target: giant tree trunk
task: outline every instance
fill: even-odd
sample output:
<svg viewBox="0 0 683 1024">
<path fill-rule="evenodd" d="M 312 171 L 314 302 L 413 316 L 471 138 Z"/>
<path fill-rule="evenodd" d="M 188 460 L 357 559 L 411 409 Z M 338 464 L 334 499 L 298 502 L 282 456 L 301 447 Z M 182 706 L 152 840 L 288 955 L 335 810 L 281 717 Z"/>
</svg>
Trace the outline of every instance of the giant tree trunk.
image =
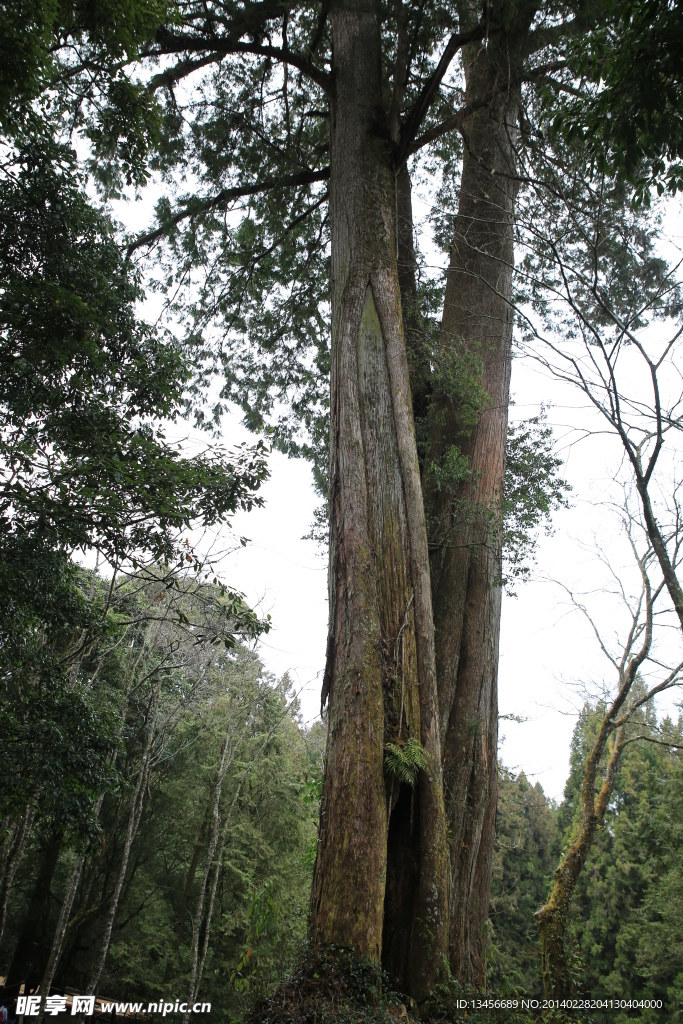
<svg viewBox="0 0 683 1024">
<path fill-rule="evenodd" d="M 395 188 L 382 106 L 379 21 L 374 4 L 333 11 L 334 95 L 331 105 L 332 357 L 331 381 L 330 544 L 330 630 L 322 699 L 329 698 L 327 755 L 312 902 L 312 930 L 315 941 L 354 948 L 359 955 L 384 962 L 401 983 L 416 996 L 425 995 L 439 975 L 447 948 L 447 849 L 442 788 L 433 627 L 426 532 L 414 431 L 396 259 Z M 419 773 L 414 795 L 384 775 L 384 749 L 387 742 L 402 743 L 410 736 L 422 743 L 430 768 Z"/>
<path fill-rule="evenodd" d="M 454 445 L 468 458 L 470 478 L 456 490 L 430 488 L 428 504 L 445 801 L 447 822 L 452 834 L 449 921 L 449 959 L 454 976 L 481 986 L 485 981 L 488 907 L 497 799 L 497 676 L 501 599 L 501 555 L 502 533 L 499 511 L 505 468 L 512 335 L 511 292 L 513 253 L 516 93 L 508 91 L 467 119 L 463 133 L 465 147 L 458 214 L 448 274 L 440 342 L 442 357 L 480 361 L 480 384 L 489 398 L 474 427 L 466 422 L 461 405 L 444 394 L 434 396 L 432 442 L 434 456 L 443 460 Z M 477 43 L 463 51 L 468 103 L 476 106 L 493 92 L 499 70 L 493 45 L 486 49 Z"/>
</svg>

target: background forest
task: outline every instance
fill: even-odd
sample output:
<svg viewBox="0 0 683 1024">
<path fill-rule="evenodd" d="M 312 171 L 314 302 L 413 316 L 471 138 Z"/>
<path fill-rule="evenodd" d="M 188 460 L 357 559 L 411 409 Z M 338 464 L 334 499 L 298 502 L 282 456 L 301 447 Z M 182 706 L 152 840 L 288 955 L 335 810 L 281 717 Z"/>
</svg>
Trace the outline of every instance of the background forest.
<svg viewBox="0 0 683 1024">
<path fill-rule="evenodd" d="M 272 993 L 300 958 L 305 947 L 325 738 L 324 722 L 304 729 L 289 679 L 277 681 L 264 672 L 257 655 L 240 644 L 226 653 L 192 636 L 204 628 L 216 591 L 182 593 L 183 623 L 176 618 L 163 581 L 132 581 L 122 591 L 118 625 L 87 652 L 87 668 L 99 706 L 123 711 L 123 727 L 110 759 L 108 790 L 99 814 L 95 841 L 88 848 L 82 822 L 66 816 L 62 789 L 34 826 L 10 890 L 0 956 L 10 981 L 26 977 L 48 958 L 66 892 L 82 851 L 86 856 L 55 979 L 56 990 L 84 991 L 99 953 L 126 842 L 131 800 L 140 806 L 99 989 L 103 998 L 148 1001 L 187 990 L 193 959 L 193 936 L 198 928 L 202 966 L 200 997 L 230 1016 L 242 1015 L 256 998 Z M 610 805 L 578 887 L 569 923 L 572 970 L 577 992 L 600 992 L 609 998 L 662 999 L 674 1021 L 683 1009 L 682 951 L 679 918 L 683 840 L 681 756 L 657 742 L 663 725 L 680 737 L 680 724 L 657 723 L 651 710 L 640 715 L 639 734 L 653 739 L 627 748 Z M 593 740 L 601 709 L 585 705 L 575 729 L 565 796 L 559 806 L 548 801 L 539 785 L 501 769 L 495 855 L 491 899 L 488 991 L 542 998 L 539 939 L 534 914 L 546 898 L 558 858 L 574 827 L 586 750 Z M 222 823 L 218 872 L 209 882 L 210 915 L 197 909 L 212 836 L 212 811 L 218 795 Z M 139 789 L 144 727 L 153 706 L 159 718 L 143 790 Z M 93 576 L 84 572 L 78 582 L 92 601 Z M 75 756 L 82 738 L 63 730 Z M 661 1020 L 661 1010 L 641 1013 L 643 1019 Z M 625 1021 L 633 1015 L 612 1013 L 610 1018 Z"/>
<path fill-rule="evenodd" d="M 681 684 L 683 509 L 680 467 L 683 281 L 669 203 L 683 189 L 682 8 L 655 0 L 611 0 L 603 5 L 536 2 L 337 4 L 58 0 L 0 7 L 0 974 L 11 1015 L 19 992 L 55 993 L 95 993 L 108 1000 L 209 1002 L 219 1019 L 239 1019 L 285 986 L 321 936 L 358 947 L 413 1012 L 444 1020 L 442 995 L 586 996 L 637 1001 L 608 1019 L 683 1020 L 683 724 L 673 689 Z M 631 564 L 597 551 L 610 581 L 554 582 L 588 624 L 607 667 L 582 680 L 563 799 L 554 803 L 525 774 L 505 769 L 499 753 L 498 662 L 502 590 L 515 594 L 534 573 L 537 539 L 573 501 L 547 408 L 508 420 L 514 331 L 514 353 L 581 398 L 579 430 L 600 454 L 603 433 L 616 444 L 615 489 L 594 515 L 613 516 Z M 274 625 L 220 570 L 222 549 L 248 545 L 230 527 L 262 506 L 271 450 L 309 461 L 320 503 L 309 537 L 330 545 L 330 628 L 319 719 L 305 722 L 299 685 L 266 669 L 259 644 Z M 116 222 L 117 204 L 149 197 L 153 192 L 154 224 Z M 250 440 L 226 447 L 222 426 L 227 410 L 241 409 Z M 428 213 L 413 217 L 410 177 L 428 186 Z M 367 882 L 373 922 L 362 921 L 353 900 Z M 349 54 L 356 39 L 367 43 L 361 75 Z M 434 250 L 451 262 L 433 271 Z"/>
</svg>

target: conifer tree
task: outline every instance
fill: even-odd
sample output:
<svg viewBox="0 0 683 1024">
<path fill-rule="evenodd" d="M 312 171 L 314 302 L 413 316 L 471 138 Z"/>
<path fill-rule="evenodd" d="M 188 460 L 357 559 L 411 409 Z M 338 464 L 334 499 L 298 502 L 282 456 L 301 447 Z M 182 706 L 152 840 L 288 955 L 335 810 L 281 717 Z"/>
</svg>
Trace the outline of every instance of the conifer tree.
<svg viewBox="0 0 683 1024">
<path fill-rule="evenodd" d="M 329 498 L 329 631 L 322 699 L 328 706 L 329 734 L 311 920 L 314 940 L 346 946 L 382 963 L 407 991 L 423 997 L 443 972 L 446 959 L 457 977 L 483 983 L 497 788 L 497 679 L 503 500 L 512 330 L 511 295 L 521 96 L 551 75 L 568 75 L 562 47 L 596 15 L 591 6 L 504 0 L 500 3 L 273 3 L 141 4 L 97 10 L 76 5 L 68 18 L 55 12 L 45 76 L 63 108 L 93 142 L 92 172 L 106 196 L 143 184 L 156 172 L 165 186 L 153 227 L 129 241 L 130 258 L 151 251 L 175 313 L 184 318 L 202 367 L 212 355 L 226 371 L 223 400 L 238 399 L 252 427 L 270 423 L 281 449 L 313 458 L 318 482 Z M 440 328 L 434 329 L 418 274 L 408 160 L 422 153 L 452 168 L 459 146 L 463 142 L 458 208 L 451 208 L 451 256 Z M 419 769 L 414 786 L 393 783 L 385 768 L 385 746 L 419 742 L 428 768 Z"/>
</svg>

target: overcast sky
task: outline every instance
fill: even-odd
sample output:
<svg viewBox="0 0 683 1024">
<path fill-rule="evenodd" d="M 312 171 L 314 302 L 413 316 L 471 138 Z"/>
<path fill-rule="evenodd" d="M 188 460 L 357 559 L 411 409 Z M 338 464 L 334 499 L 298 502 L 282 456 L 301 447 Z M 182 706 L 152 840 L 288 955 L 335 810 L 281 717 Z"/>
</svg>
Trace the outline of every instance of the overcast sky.
<svg viewBox="0 0 683 1024">
<path fill-rule="evenodd" d="M 586 435 L 584 428 L 600 425 L 576 391 L 553 380 L 530 360 L 515 358 L 512 371 L 513 419 L 524 419 L 536 414 L 544 402 L 564 464 L 564 475 L 572 486 L 571 507 L 555 515 L 553 536 L 539 538 L 536 564 L 531 580 L 516 587 L 517 596 L 503 598 L 499 683 L 501 715 L 518 716 L 525 721 L 501 720 L 501 760 L 505 765 L 541 783 L 547 795 L 560 800 L 567 775 L 571 734 L 586 691 L 596 695 L 603 682 L 610 683 L 610 669 L 587 622 L 571 608 L 560 584 L 589 593 L 585 601 L 606 637 L 620 633 L 621 611 L 603 589 L 607 580 L 595 546 L 629 582 L 639 585 L 629 551 L 606 504 L 617 497 L 621 450 L 612 438 Z M 215 551 L 230 547 L 238 535 L 249 537 L 249 544 L 222 559 L 220 571 L 225 581 L 243 592 L 251 604 L 271 616 L 272 630 L 258 646 L 264 663 L 277 677 L 288 671 L 301 695 L 303 718 L 309 723 L 318 715 L 327 630 L 327 554 L 314 541 L 302 539 L 310 530 L 319 497 L 314 493 L 309 465 L 274 453 L 270 457 L 271 478 L 262 489 L 266 507 L 233 517 L 233 534 L 225 532 L 213 542 Z M 139 203 L 116 204 L 115 214 L 130 227 L 143 228 L 152 222 L 154 191 L 150 189 Z M 241 425 L 238 411 L 225 419 L 223 435 L 226 445 L 254 439 Z M 667 247 L 680 245 L 681 203 L 672 201 L 667 222 Z M 206 438 L 183 425 L 168 430 L 190 448 L 206 444 Z M 675 629 L 669 648 L 680 648 L 680 633 Z M 660 705 L 673 710 L 678 694 Z M 443 254 L 433 253 L 431 259 L 445 263 Z"/>
<path fill-rule="evenodd" d="M 500 655 L 500 714 L 525 718 L 523 723 L 501 720 L 501 758 L 504 764 L 541 783 L 547 795 L 560 800 L 567 774 L 571 734 L 587 688 L 591 693 L 613 677 L 587 622 L 572 609 L 564 591 L 552 581 L 589 593 L 585 601 L 609 641 L 624 620 L 616 603 L 601 591 L 607 580 L 594 548 L 596 543 L 627 582 L 638 585 L 624 538 L 619 535 L 617 521 L 604 504 L 616 495 L 608 470 L 616 461 L 617 447 L 594 439 L 578 441 L 567 423 L 587 411 L 566 406 L 551 406 L 559 448 L 566 460 L 564 472 L 572 487 L 571 508 L 555 515 L 553 536 L 540 538 L 532 580 L 516 587 L 516 598 L 504 595 Z M 233 517 L 234 533 L 248 536 L 250 543 L 222 561 L 223 578 L 245 593 L 250 602 L 271 615 L 273 628 L 259 645 L 264 664 L 277 675 L 289 672 L 301 694 L 303 717 L 309 722 L 318 715 L 327 626 L 326 553 L 314 542 L 302 539 L 309 529 L 318 500 L 308 464 L 271 454 L 271 478 L 262 490 L 266 507 Z M 517 398 L 514 414 L 524 418 L 536 412 L 540 401 L 559 389 L 517 360 L 513 375 Z M 226 424 L 226 440 L 247 438 L 236 416 Z M 534 402 L 534 390 L 542 392 Z"/>
</svg>

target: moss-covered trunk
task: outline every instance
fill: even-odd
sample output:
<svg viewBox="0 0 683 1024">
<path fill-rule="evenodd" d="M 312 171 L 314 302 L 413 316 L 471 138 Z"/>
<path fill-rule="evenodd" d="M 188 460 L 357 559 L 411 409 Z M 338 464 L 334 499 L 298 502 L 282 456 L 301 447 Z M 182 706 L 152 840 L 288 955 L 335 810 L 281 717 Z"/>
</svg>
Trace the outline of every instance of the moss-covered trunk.
<svg viewBox="0 0 683 1024">
<path fill-rule="evenodd" d="M 383 125 L 379 20 L 374 4 L 333 10 L 334 94 L 331 104 L 331 280 L 332 330 L 330 490 L 331 526 L 329 583 L 330 627 L 322 700 L 329 700 L 327 755 L 312 902 L 312 929 L 315 940 L 354 948 L 358 954 L 380 961 L 385 943 L 385 963 L 413 995 L 424 995 L 437 978 L 447 947 L 447 850 L 441 772 L 433 625 L 426 531 L 414 431 L 396 259 L 395 180 Z M 420 773 L 413 794 L 384 771 L 385 745 L 419 739 L 430 767 Z"/>
<path fill-rule="evenodd" d="M 613 727 L 613 719 L 606 717 L 586 763 L 582 788 L 582 814 L 575 837 L 555 872 L 553 888 L 549 899 L 536 915 L 540 933 L 544 992 L 547 999 L 561 999 L 571 996 L 571 979 L 567 968 L 565 934 L 569 911 L 576 885 L 591 848 L 596 829 L 602 824 L 612 790 L 626 738 L 623 725 L 617 729 L 602 785 L 596 799 L 595 783 L 598 766 L 608 737 Z"/>
<path fill-rule="evenodd" d="M 497 797 L 497 675 L 501 601 L 501 556 L 502 532 L 499 512 L 505 467 L 512 335 L 511 290 L 512 283 L 515 153 L 518 95 L 511 90 L 482 105 L 499 88 L 504 56 L 492 45 L 487 49 L 476 44 L 463 51 L 468 101 L 477 111 L 467 120 L 463 134 L 465 146 L 458 213 L 448 274 L 439 346 L 446 379 L 432 404 L 432 457 L 446 466 L 467 457 L 470 475 L 459 483 L 442 482 L 438 490 L 432 482 L 428 504 L 444 782 L 447 822 L 451 831 L 450 964 L 455 976 L 482 986 L 486 978 L 486 932 Z M 448 392 L 448 376 L 452 368 L 460 380 L 464 367 L 488 396 L 478 415 L 467 411 L 468 399 Z"/>
</svg>

